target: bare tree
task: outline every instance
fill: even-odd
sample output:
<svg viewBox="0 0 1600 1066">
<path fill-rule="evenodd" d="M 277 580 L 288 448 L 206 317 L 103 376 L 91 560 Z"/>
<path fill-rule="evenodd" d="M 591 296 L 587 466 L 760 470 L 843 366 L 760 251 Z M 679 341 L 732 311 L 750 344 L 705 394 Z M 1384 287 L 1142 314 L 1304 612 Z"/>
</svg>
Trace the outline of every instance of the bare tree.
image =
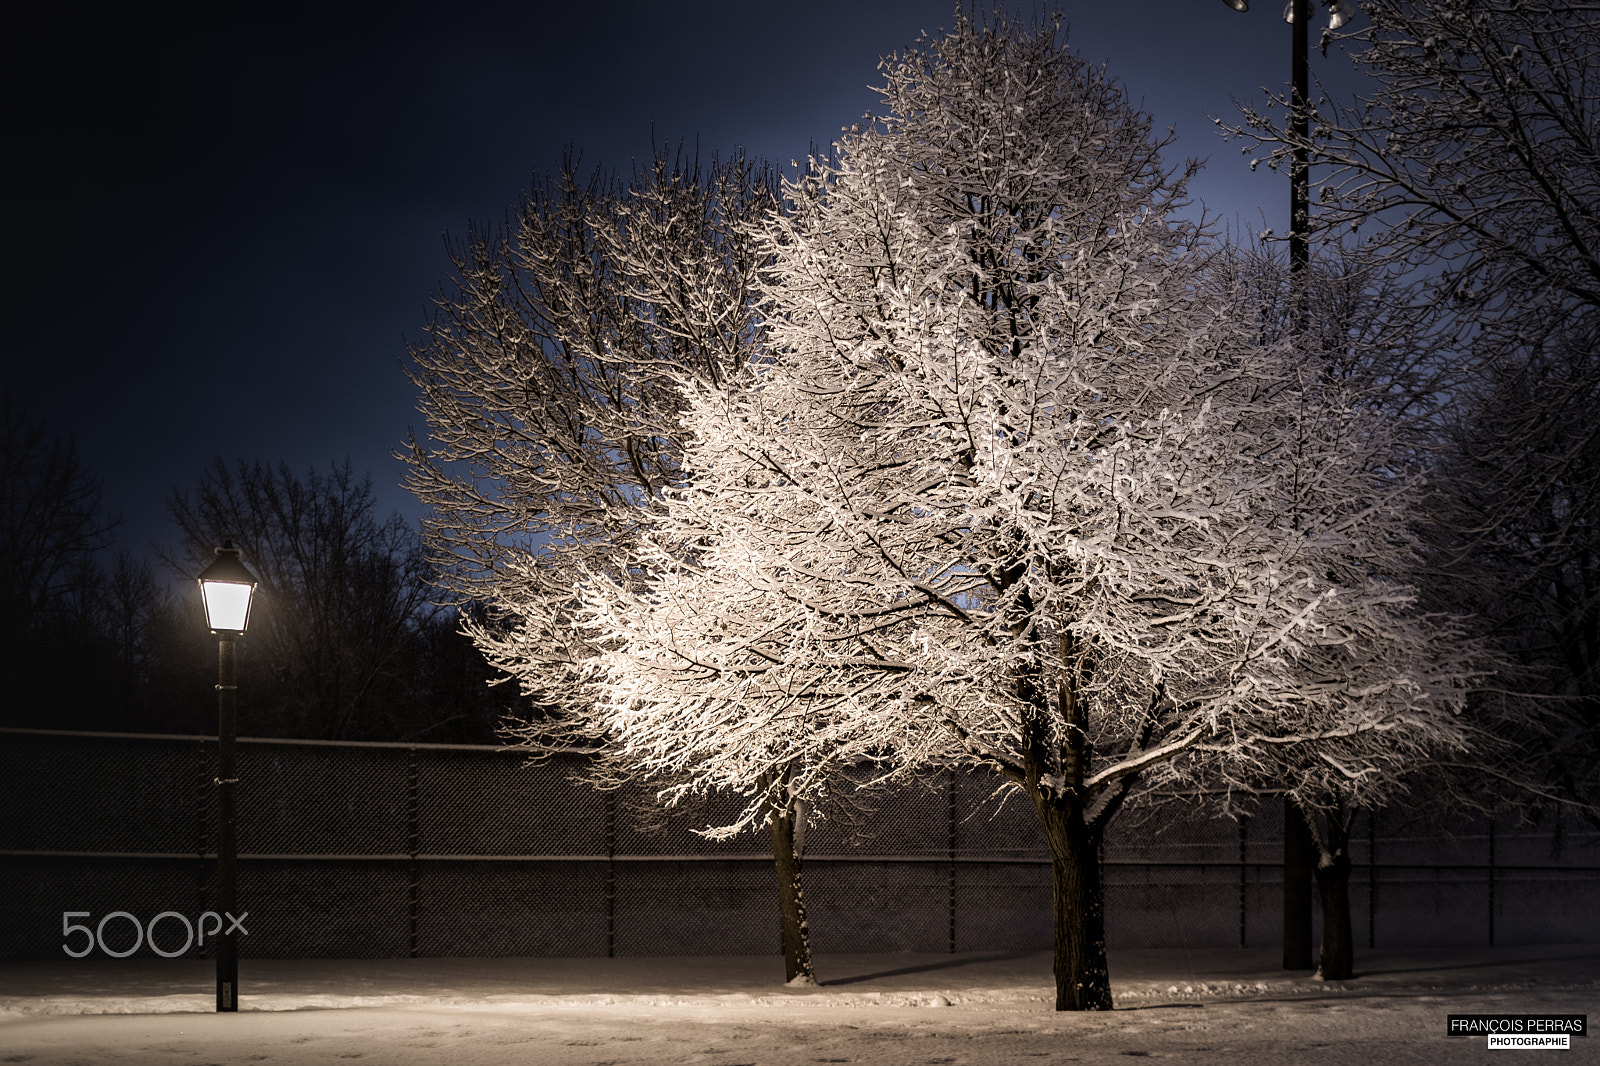
<svg viewBox="0 0 1600 1066">
<path fill-rule="evenodd" d="M 19 638 L 53 611 L 61 610 L 75 568 L 109 544 L 116 521 L 102 514 L 100 483 L 86 470 L 72 441 L 48 435 L 43 425 L 30 419 L 13 401 L 8 391 L 0 400 L 0 529 L 0 613 L 7 630 L 5 644 L 15 647 Z"/>
<path fill-rule="evenodd" d="M 285 465 L 240 462 L 232 469 L 218 459 L 191 491 L 174 491 L 167 505 L 184 539 L 165 559 L 182 576 L 197 574 L 223 537 L 234 536 L 261 583 L 259 607 L 253 610 L 249 639 L 274 670 L 279 727 L 296 734 L 338 739 L 387 732 L 398 701 L 402 704 L 417 625 L 431 615 L 429 574 L 418 538 L 398 513 L 379 520 L 370 478 L 356 479 L 347 460 L 324 475 L 312 470 L 301 480 Z"/>
<path fill-rule="evenodd" d="M 87 470 L 71 440 L 50 435 L 42 424 L 30 418 L 7 393 L 0 397 L 0 654 L 6 681 L 7 721 L 39 721 L 64 709 L 63 703 L 82 704 L 82 690 L 62 679 L 84 677 L 85 643 L 95 635 L 85 625 L 74 590 L 82 587 L 81 575 L 94 569 L 96 552 L 109 545 L 116 520 L 103 514 L 100 482 Z"/>
<path fill-rule="evenodd" d="M 123 719 L 130 722 L 136 713 L 143 715 L 148 709 L 145 705 L 149 689 L 149 648 L 148 635 L 152 617 L 167 602 L 168 594 L 160 587 L 150 563 L 125 551 L 118 551 L 101 579 L 96 580 L 99 621 L 98 627 L 109 649 L 114 666 L 113 690 Z"/>
</svg>

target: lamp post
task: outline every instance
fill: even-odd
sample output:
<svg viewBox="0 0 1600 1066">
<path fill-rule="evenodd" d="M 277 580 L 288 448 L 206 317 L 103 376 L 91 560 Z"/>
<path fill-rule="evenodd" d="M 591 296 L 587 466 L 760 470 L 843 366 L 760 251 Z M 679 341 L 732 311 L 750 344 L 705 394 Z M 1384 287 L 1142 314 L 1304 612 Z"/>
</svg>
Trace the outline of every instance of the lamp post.
<svg viewBox="0 0 1600 1066">
<path fill-rule="evenodd" d="M 256 578 L 240 561 L 240 552 L 231 539 L 226 539 L 215 549 L 216 559 L 198 577 L 208 625 L 219 640 L 218 723 L 219 746 L 217 788 L 219 819 L 217 910 L 225 927 L 217 946 L 216 1012 L 238 1011 L 238 943 L 232 916 L 236 908 L 236 768 L 235 745 L 237 706 L 236 643 L 247 627 Z"/>
<path fill-rule="evenodd" d="M 1291 99 L 1290 131 L 1294 142 L 1290 168 L 1291 202 L 1289 244 L 1292 311 L 1291 335 L 1297 341 L 1309 328 L 1309 153 L 1308 28 L 1313 0 L 1289 0 L 1282 17 L 1292 28 Z M 1310 886 L 1314 868 L 1313 845 L 1297 805 L 1286 795 L 1284 799 L 1283 924 L 1283 969 L 1312 969 L 1312 900 Z M 1329 13 L 1329 29 L 1337 30 L 1354 17 L 1356 10 L 1348 0 L 1322 0 Z M 1249 0 L 1222 0 L 1230 8 L 1239 12 L 1249 11 Z"/>
<path fill-rule="evenodd" d="M 1309 294 L 1307 282 L 1309 266 L 1309 151 L 1307 147 L 1309 132 L 1308 26 L 1311 15 L 1312 0 L 1289 0 L 1282 17 L 1292 27 L 1291 100 L 1290 131 L 1296 145 L 1293 149 L 1290 169 L 1291 201 L 1289 242 L 1292 296 L 1294 308 L 1293 335 L 1297 337 L 1309 328 Z M 1329 15 L 1329 29 L 1338 30 L 1354 17 L 1356 10 L 1348 0 L 1323 0 Z M 1249 11 L 1248 0 L 1222 0 L 1228 7 L 1240 13 Z"/>
</svg>

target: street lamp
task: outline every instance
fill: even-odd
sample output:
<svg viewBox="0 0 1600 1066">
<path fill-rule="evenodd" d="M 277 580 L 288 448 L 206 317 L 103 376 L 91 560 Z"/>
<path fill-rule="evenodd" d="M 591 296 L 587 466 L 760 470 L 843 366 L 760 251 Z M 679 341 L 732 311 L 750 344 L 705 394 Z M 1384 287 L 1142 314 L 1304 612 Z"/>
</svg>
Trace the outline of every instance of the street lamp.
<svg viewBox="0 0 1600 1066">
<path fill-rule="evenodd" d="M 1348 0 L 1324 0 L 1329 16 L 1328 30 L 1337 31 L 1355 17 L 1358 9 Z M 1248 10 L 1248 5 L 1242 0 L 1223 0 L 1229 6 L 1241 11 Z M 1284 13 L 1284 20 L 1290 23 L 1294 22 L 1294 0 L 1291 1 Z"/>
<path fill-rule="evenodd" d="M 219 639 L 218 724 L 219 746 L 217 788 L 219 819 L 217 912 L 227 927 L 218 940 L 216 1002 L 217 1012 L 236 1012 L 238 1008 L 238 942 L 232 915 L 236 907 L 236 876 L 237 872 L 235 787 L 237 783 L 235 744 L 237 705 L 236 641 L 246 629 L 257 578 L 240 562 L 240 552 L 231 539 L 226 539 L 215 549 L 216 559 L 198 577 L 208 626 Z"/>
<path fill-rule="evenodd" d="M 1291 293 L 1293 304 L 1292 335 L 1296 340 L 1309 330 L 1309 148 L 1308 31 L 1313 0 L 1290 0 L 1282 16 L 1292 27 L 1292 86 L 1290 127 L 1294 145 L 1291 163 L 1291 205 L 1289 241 Z M 1312 969 L 1312 846 L 1296 805 L 1285 795 L 1284 804 L 1285 837 L 1283 887 L 1283 968 L 1293 970 Z M 1348 0 L 1322 0 L 1329 13 L 1329 30 L 1338 30 L 1352 19 L 1357 11 Z M 1248 12 L 1248 0 L 1222 0 L 1233 11 Z"/>
<path fill-rule="evenodd" d="M 1356 8 L 1347 0 L 1325 0 L 1330 16 L 1329 30 L 1338 30 L 1355 16 Z M 1249 11 L 1248 0 L 1222 0 L 1227 6 L 1240 13 Z M 1289 6 L 1285 9 L 1284 18 L 1285 22 L 1294 23 L 1294 0 L 1290 0 Z"/>
</svg>

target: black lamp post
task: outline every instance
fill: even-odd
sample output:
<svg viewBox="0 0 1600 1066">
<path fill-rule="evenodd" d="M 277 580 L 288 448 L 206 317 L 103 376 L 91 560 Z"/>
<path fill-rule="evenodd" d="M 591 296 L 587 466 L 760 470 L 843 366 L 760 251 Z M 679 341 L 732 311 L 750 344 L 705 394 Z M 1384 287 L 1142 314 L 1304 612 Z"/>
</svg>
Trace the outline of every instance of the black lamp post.
<svg viewBox="0 0 1600 1066">
<path fill-rule="evenodd" d="M 1298 337 L 1309 328 L 1309 293 L 1307 284 L 1309 267 L 1309 150 L 1305 147 L 1309 134 L 1308 26 L 1311 16 L 1312 0 L 1289 0 L 1282 17 L 1292 28 L 1291 134 L 1296 142 L 1291 161 L 1291 207 L 1289 242 L 1292 296 L 1294 304 L 1293 334 Z M 1348 0 L 1323 0 L 1329 15 L 1329 29 L 1338 30 L 1353 18 L 1356 10 Z M 1228 7 L 1239 12 L 1249 11 L 1249 0 L 1222 0 Z"/>
<path fill-rule="evenodd" d="M 1291 293 L 1293 304 L 1292 336 L 1298 340 L 1309 328 L 1309 151 L 1308 28 L 1313 0 L 1289 0 L 1282 17 L 1292 26 L 1292 77 L 1290 131 L 1295 143 L 1290 167 L 1291 201 L 1289 244 Z M 1284 802 L 1283 969 L 1312 969 L 1312 900 L 1310 886 L 1314 867 L 1313 846 L 1297 806 L 1286 796 Z M 1355 9 L 1349 0 L 1322 0 L 1329 13 L 1329 29 L 1338 30 L 1354 16 Z M 1248 12 L 1248 0 L 1222 0 L 1233 11 Z"/>
<path fill-rule="evenodd" d="M 216 1012 L 236 1012 L 238 1008 L 238 943 L 232 916 L 236 908 L 236 766 L 235 745 L 237 702 L 236 641 L 246 629 L 257 578 L 240 562 L 240 550 L 228 538 L 215 550 L 216 560 L 198 576 L 208 626 L 219 638 L 218 724 L 219 752 L 217 787 L 219 818 L 217 910 L 226 928 L 217 944 Z"/>
</svg>

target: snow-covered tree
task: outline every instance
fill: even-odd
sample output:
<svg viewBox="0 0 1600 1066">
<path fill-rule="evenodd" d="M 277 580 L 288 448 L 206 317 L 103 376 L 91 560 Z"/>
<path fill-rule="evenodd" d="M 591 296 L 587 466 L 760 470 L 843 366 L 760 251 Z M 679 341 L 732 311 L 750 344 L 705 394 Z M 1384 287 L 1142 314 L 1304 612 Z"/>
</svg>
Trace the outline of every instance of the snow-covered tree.
<svg viewBox="0 0 1600 1066">
<path fill-rule="evenodd" d="M 1263 112 L 1247 108 L 1239 134 L 1259 159 L 1280 162 L 1297 147 L 1309 150 L 1322 175 L 1318 225 L 1339 234 L 1357 233 L 1367 244 L 1366 258 L 1413 269 L 1426 280 L 1428 302 L 1450 309 L 1461 324 L 1463 366 L 1448 434 L 1455 454 L 1438 469 L 1454 490 L 1454 506 L 1436 509 L 1441 544 L 1457 559 L 1444 585 L 1491 622 L 1504 647 L 1542 673 L 1544 692 L 1564 698 L 1565 727 L 1546 748 L 1549 773 L 1568 799 L 1594 804 L 1600 788 L 1600 449 L 1593 413 L 1600 394 L 1600 107 L 1600 18 L 1592 4 L 1566 0 L 1363 0 L 1364 21 L 1344 39 L 1372 88 L 1347 104 L 1321 100 L 1304 140 Z"/>
<path fill-rule="evenodd" d="M 1361 457 L 1381 470 L 1435 466 L 1441 446 L 1440 433 L 1459 365 L 1450 348 L 1456 338 L 1450 317 L 1421 297 L 1420 285 L 1384 265 L 1372 263 L 1360 249 L 1330 246 L 1309 261 L 1305 291 L 1308 311 L 1304 328 L 1296 329 L 1294 271 L 1271 246 L 1252 241 L 1224 247 L 1207 262 L 1206 284 L 1251 322 L 1257 345 L 1292 345 L 1300 366 L 1337 391 L 1346 405 L 1359 405 L 1383 431 L 1380 441 L 1351 442 L 1347 462 Z M 1312 847 L 1305 858 L 1314 872 L 1322 906 L 1323 929 L 1318 973 L 1327 980 L 1353 977 L 1353 944 L 1349 889 L 1351 828 L 1358 813 L 1399 801 L 1412 808 L 1420 798 L 1411 785 L 1421 767 L 1410 751 L 1405 762 L 1385 756 L 1383 735 L 1369 735 L 1340 742 L 1376 744 L 1380 750 L 1365 753 L 1299 746 L 1280 751 L 1255 791 L 1234 791 L 1226 799 L 1233 814 L 1247 813 L 1265 797 L 1282 793 L 1286 823 L 1285 863 L 1286 921 L 1291 919 L 1292 882 L 1310 877 L 1286 834 L 1300 834 Z M 1480 742 L 1469 756 L 1458 750 L 1442 753 L 1454 762 L 1484 756 L 1486 733 L 1477 722 L 1462 728 Z M 1476 641 L 1469 648 L 1485 672 L 1499 666 Z M 1440 619 L 1464 643 L 1463 619 Z M 1401 576 L 1411 583 L 1425 582 L 1432 576 L 1425 570 Z M 1428 566 L 1427 553 L 1412 553 L 1412 566 Z M 1310 935 L 1310 899 L 1304 898 L 1305 935 Z M 1346 774 L 1338 767 L 1362 767 Z"/>
<path fill-rule="evenodd" d="M 450 247 L 455 287 L 436 296 L 436 313 L 409 353 L 429 436 L 408 442 L 409 488 L 433 510 L 423 523 L 425 537 L 448 589 L 474 599 L 515 602 L 520 616 L 543 618 L 551 641 L 563 645 L 570 635 L 562 624 L 579 558 L 593 568 L 621 556 L 662 489 L 678 484 L 679 375 L 716 384 L 749 360 L 760 339 L 750 304 L 758 258 L 742 230 L 774 205 L 770 176 L 741 157 L 703 170 L 661 154 L 629 183 L 596 176 L 584 183 L 570 155 L 560 175 L 532 191 L 500 232 L 475 228 Z M 551 706 L 564 706 L 566 693 L 559 684 L 534 693 Z"/>
<path fill-rule="evenodd" d="M 1291 747 L 1321 744 L 1331 774 L 1381 777 L 1412 754 L 1456 740 L 1452 712 L 1469 671 L 1398 580 L 1414 547 L 1405 525 L 1416 487 L 1406 468 L 1382 462 L 1392 442 L 1387 423 L 1281 345 L 1260 345 L 1247 321 L 1202 284 L 1205 234 L 1176 215 L 1187 175 L 1164 168 L 1150 121 L 1103 72 L 1069 53 L 1058 24 L 1027 28 L 1000 16 L 983 26 L 968 19 L 883 64 L 885 115 L 842 138 L 836 163 L 785 189 L 794 209 L 767 226 L 769 352 L 730 390 L 691 389 L 684 489 L 667 495 L 635 582 L 616 582 L 597 569 L 584 585 L 586 633 L 608 649 L 588 675 L 615 742 L 646 763 L 687 775 L 685 789 L 738 787 L 762 767 L 786 766 L 805 790 L 838 765 L 875 764 L 905 775 L 940 766 L 996 769 L 1034 805 L 1053 858 L 1057 1009 L 1110 1008 L 1098 847 L 1109 821 L 1131 794 L 1195 782 L 1253 789 Z M 750 789 L 747 821 L 771 800 Z"/>
<path fill-rule="evenodd" d="M 778 206 L 772 175 L 742 157 L 700 169 L 661 155 L 629 182 L 577 180 L 574 160 L 519 207 L 504 233 L 474 232 L 451 249 L 457 288 L 437 298 L 438 313 L 410 354 L 431 439 L 410 442 L 410 487 L 433 511 L 423 522 L 425 536 L 447 587 L 483 606 L 485 614 L 466 626 L 476 644 L 543 714 L 509 726 L 509 734 L 535 754 L 586 752 L 589 780 L 611 787 L 660 768 L 613 744 L 581 679 L 598 647 L 573 623 L 580 580 L 628 582 L 639 572 L 639 532 L 654 520 L 663 493 L 682 484 L 681 380 L 719 391 L 762 351 L 762 325 L 754 310 L 755 279 L 763 257 L 751 238 L 753 225 Z M 788 980 L 814 979 L 798 867 L 805 822 L 802 796 L 779 787 L 789 771 L 777 766 L 764 777 L 784 798 L 762 814 L 774 845 Z"/>
</svg>

